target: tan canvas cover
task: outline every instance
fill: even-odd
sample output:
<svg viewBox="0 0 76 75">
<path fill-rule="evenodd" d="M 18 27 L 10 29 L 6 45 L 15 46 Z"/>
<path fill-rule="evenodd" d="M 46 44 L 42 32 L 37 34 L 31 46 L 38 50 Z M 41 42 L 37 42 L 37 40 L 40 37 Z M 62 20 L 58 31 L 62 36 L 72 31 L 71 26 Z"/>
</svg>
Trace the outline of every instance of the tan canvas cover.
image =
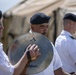
<svg viewBox="0 0 76 75">
<path fill-rule="evenodd" d="M 23 1 L 25 2 L 21 3 L 15 7 L 5 13 L 8 15 L 12 15 L 13 17 L 13 18 L 10 24 L 9 25 L 8 31 L 7 34 L 10 33 L 12 33 L 15 37 L 19 35 L 24 34 L 29 31 L 30 27 L 30 25 L 29 20 L 32 15 L 37 12 L 43 12 L 48 15 L 52 17 L 50 21 L 50 23 L 49 26 L 50 24 L 48 36 L 51 41 L 53 42 L 54 40 L 54 36 L 53 38 L 55 30 L 54 29 L 55 25 L 53 24 L 55 24 L 54 20 L 56 19 L 57 31 L 57 36 L 58 36 L 63 28 L 63 26 L 62 21 L 63 23 L 62 19 L 65 13 L 70 11 L 72 11 L 70 10 L 75 11 L 76 7 L 76 0 L 71 0 L 73 1 L 69 0 L 26 0 L 28 1 Z M 10 41 L 6 41 L 9 43 L 14 40 L 10 38 L 7 39 Z M 54 14 L 54 10 L 56 12 Z M 55 14 L 56 13 L 56 16 L 55 18 Z"/>
<path fill-rule="evenodd" d="M 30 14 L 34 12 L 42 11 L 42 9 L 44 13 L 49 13 L 57 9 L 64 1 L 65 0 L 28 0 L 23 3 L 8 11 L 8 12 L 13 14 L 14 15 L 20 15 L 18 16 L 22 15 L 25 15 Z"/>
</svg>

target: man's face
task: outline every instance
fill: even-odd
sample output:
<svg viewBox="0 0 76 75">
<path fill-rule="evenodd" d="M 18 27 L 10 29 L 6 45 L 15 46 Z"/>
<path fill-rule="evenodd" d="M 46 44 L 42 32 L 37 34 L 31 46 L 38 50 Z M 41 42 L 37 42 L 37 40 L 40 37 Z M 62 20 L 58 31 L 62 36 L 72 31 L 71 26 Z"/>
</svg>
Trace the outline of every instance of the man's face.
<svg viewBox="0 0 76 75">
<path fill-rule="evenodd" d="M 47 35 L 48 29 L 48 25 L 49 27 L 48 23 L 42 23 L 44 24 L 32 25 L 31 24 L 32 31 L 40 33 L 43 35 Z"/>
<path fill-rule="evenodd" d="M 71 25 L 70 25 L 72 33 L 75 33 L 76 29 L 76 22 L 72 21 L 71 20 Z"/>
<path fill-rule="evenodd" d="M 3 24 L 3 18 L 1 18 L 0 21 L 0 39 L 2 36 L 4 27 Z"/>
</svg>

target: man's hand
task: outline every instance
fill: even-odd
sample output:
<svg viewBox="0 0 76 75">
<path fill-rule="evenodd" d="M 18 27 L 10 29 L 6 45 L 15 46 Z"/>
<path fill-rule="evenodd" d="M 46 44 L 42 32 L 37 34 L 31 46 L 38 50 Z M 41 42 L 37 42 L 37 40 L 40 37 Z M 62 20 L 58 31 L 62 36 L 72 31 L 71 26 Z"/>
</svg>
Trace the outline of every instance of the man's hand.
<svg viewBox="0 0 76 75">
<path fill-rule="evenodd" d="M 39 47 L 35 44 L 31 45 L 29 45 L 26 50 L 27 50 L 27 56 L 28 60 L 30 60 L 31 61 L 36 59 L 41 55 L 39 51 Z"/>
</svg>

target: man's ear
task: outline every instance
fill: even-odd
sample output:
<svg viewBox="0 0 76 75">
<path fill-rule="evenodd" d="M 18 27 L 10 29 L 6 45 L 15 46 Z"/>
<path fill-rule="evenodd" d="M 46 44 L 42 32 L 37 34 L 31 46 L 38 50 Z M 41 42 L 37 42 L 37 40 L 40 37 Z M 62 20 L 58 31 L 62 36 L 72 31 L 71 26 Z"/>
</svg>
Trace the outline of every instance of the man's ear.
<svg viewBox="0 0 76 75">
<path fill-rule="evenodd" d="M 32 31 L 34 28 L 32 24 L 31 27 Z"/>
</svg>

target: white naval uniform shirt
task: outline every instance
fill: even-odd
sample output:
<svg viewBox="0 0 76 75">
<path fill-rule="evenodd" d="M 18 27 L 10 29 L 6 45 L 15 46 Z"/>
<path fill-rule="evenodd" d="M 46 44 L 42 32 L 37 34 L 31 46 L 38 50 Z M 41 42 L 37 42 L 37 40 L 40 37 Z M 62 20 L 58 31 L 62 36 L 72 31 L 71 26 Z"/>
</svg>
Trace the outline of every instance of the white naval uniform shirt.
<svg viewBox="0 0 76 75">
<path fill-rule="evenodd" d="M 34 75 L 55 75 L 54 72 L 55 70 L 63 66 L 62 65 L 62 64 L 59 56 L 55 48 L 54 49 L 54 45 L 52 44 L 54 52 L 53 58 L 50 64 L 45 70 L 41 72 L 36 74 L 31 74 Z"/>
<path fill-rule="evenodd" d="M 55 44 L 56 49 L 58 53 L 59 54 L 62 61 L 63 67 L 64 70 L 69 73 L 74 72 L 76 72 L 76 64 L 75 66 L 76 60 L 76 40 L 71 38 L 70 36 L 72 36 L 70 33 L 64 30 L 63 29 L 61 33 L 57 38 Z"/>
<path fill-rule="evenodd" d="M 7 56 L 3 50 L 3 45 L 4 44 L 0 43 L 0 75 L 13 75 L 14 69 L 15 68 L 11 65 Z"/>
</svg>

